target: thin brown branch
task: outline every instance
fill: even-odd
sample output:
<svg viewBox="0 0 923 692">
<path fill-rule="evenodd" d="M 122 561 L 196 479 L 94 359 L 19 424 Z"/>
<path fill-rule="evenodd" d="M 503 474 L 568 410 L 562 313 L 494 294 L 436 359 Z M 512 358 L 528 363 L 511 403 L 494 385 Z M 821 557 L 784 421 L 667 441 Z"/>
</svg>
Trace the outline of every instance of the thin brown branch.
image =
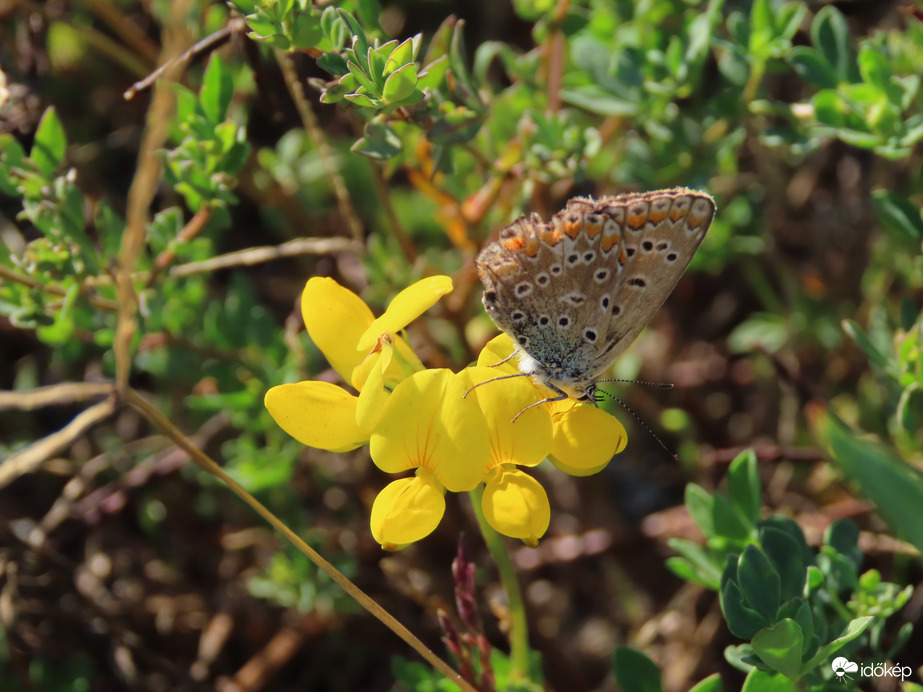
<svg viewBox="0 0 923 692">
<path fill-rule="evenodd" d="M 180 277 L 209 272 L 241 266 L 251 266 L 283 258 L 307 254 L 323 255 L 344 252 L 352 252 L 357 253 L 363 251 L 363 246 L 351 239 L 339 237 L 333 238 L 299 238 L 277 246 L 266 246 L 254 247 L 217 256 L 198 262 L 192 262 L 176 266 L 170 269 L 169 276 Z"/>
<path fill-rule="evenodd" d="M 0 488 L 4 487 L 12 481 L 24 474 L 32 472 L 43 463 L 69 446 L 90 428 L 108 418 L 116 409 L 115 397 L 111 397 L 79 413 L 70 423 L 60 430 L 32 443 L 24 450 L 10 456 L 0 467 Z"/>
<path fill-rule="evenodd" d="M 392 232 L 397 240 L 409 262 L 413 263 L 417 259 L 418 253 L 413 242 L 405 230 L 393 207 L 388 188 L 383 179 L 380 166 L 370 161 L 372 177 L 378 199 L 387 217 Z"/>
<path fill-rule="evenodd" d="M 160 158 L 155 154 L 163 145 L 168 135 L 168 126 L 174 103 L 173 90 L 159 85 L 155 90 L 147 116 L 139 153 L 137 168 L 128 193 L 125 228 L 120 249 L 116 274 L 119 300 L 118 323 L 113 345 L 116 369 L 116 385 L 119 392 L 127 389 L 131 363 L 131 346 L 136 327 L 137 298 L 131 278 L 144 247 L 150 209 L 161 174 Z M 171 81 L 179 76 L 181 63 L 174 58 L 181 53 L 184 37 L 181 26 L 188 4 L 187 0 L 172 4 L 172 15 L 164 31 L 163 64 L 169 66 L 165 73 Z"/>
<path fill-rule="evenodd" d="M 17 283 L 21 284 L 33 289 L 38 289 L 50 294 L 61 297 L 67 296 L 67 292 L 62 288 L 55 286 L 48 286 L 29 276 L 16 273 L 0 265 L 0 278 Z M 80 291 L 81 295 L 86 295 L 88 301 L 95 307 L 102 310 L 110 312 L 114 312 L 118 310 L 118 303 L 114 301 L 87 295 L 86 287 L 82 286 Z"/>
<path fill-rule="evenodd" d="M 290 94 L 295 104 L 305 129 L 318 152 L 337 201 L 339 211 L 353 238 L 358 242 L 363 241 L 363 231 L 361 223 L 356 215 L 344 180 L 336 164 L 335 158 L 306 96 L 303 86 L 298 77 L 293 61 L 289 55 L 280 50 L 276 50 L 275 55 Z"/>
<path fill-rule="evenodd" d="M 66 383 L 41 387 L 25 391 L 0 391 L 0 410 L 34 410 L 55 405 L 66 405 L 107 396 L 113 392 L 113 383 Z"/>
<path fill-rule="evenodd" d="M 181 68 L 185 69 L 192 60 L 200 55 L 209 53 L 225 43 L 235 34 L 244 30 L 245 24 L 240 18 L 232 18 L 225 27 L 196 43 L 178 56 L 160 66 L 145 78 L 135 83 L 124 92 L 123 96 L 124 100 L 131 100 L 136 94 L 149 88 L 161 78 L 170 70 Z"/>
<path fill-rule="evenodd" d="M 203 207 L 195 214 L 177 235 L 174 242 L 179 243 L 189 242 L 197 236 L 206 225 L 212 214 L 211 207 Z M 152 286 L 161 272 L 169 266 L 176 258 L 175 246 L 171 245 L 163 250 L 157 257 L 146 283 L 148 289 Z"/>
<path fill-rule="evenodd" d="M 120 37 L 126 46 L 130 46 L 135 53 L 139 53 L 148 65 L 156 64 L 159 54 L 159 47 L 118 8 L 118 4 L 107 0 L 80 0 L 84 5 Z"/>
</svg>

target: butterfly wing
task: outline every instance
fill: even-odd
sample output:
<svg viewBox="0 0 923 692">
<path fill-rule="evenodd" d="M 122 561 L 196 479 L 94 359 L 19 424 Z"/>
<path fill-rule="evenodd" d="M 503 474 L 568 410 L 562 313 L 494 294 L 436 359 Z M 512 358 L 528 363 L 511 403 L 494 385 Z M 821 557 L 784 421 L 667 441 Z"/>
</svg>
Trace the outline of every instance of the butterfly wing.
<svg viewBox="0 0 923 692">
<path fill-rule="evenodd" d="M 499 240 L 488 245 L 474 261 L 485 288 L 483 303 L 494 321 L 531 359 L 525 370 L 539 375 L 547 382 L 579 388 L 589 386 L 630 344 L 673 289 L 703 237 L 714 212 L 713 199 L 701 192 L 679 189 L 598 199 L 574 198 L 546 224 L 535 213 L 528 219 L 522 217 L 502 230 Z"/>
<path fill-rule="evenodd" d="M 614 296 L 602 348 L 598 349 L 588 368 L 595 379 L 610 366 L 614 359 L 626 350 L 673 291 L 707 232 L 715 212 L 715 201 L 705 193 L 683 188 L 599 199 L 600 211 L 613 220 L 621 230 L 622 245 L 626 258 L 623 270 L 617 274 L 609 291 Z"/>
</svg>

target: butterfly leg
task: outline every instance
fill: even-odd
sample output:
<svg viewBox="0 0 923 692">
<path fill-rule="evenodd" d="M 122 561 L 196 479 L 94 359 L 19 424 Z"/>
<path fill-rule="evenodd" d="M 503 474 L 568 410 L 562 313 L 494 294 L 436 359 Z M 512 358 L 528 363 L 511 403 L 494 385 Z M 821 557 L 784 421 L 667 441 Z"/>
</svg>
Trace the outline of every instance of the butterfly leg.
<svg viewBox="0 0 923 692">
<path fill-rule="evenodd" d="M 511 354 L 500 361 L 497 362 L 486 367 L 497 367 L 510 361 L 511 359 L 519 354 L 519 349 L 515 349 Z"/>
<path fill-rule="evenodd" d="M 530 376 L 524 373 L 511 374 L 513 375 L 500 376 L 485 380 L 474 385 L 467 389 L 462 398 L 466 398 L 469 393 L 476 388 L 485 384 L 498 381 L 519 377 L 527 377 Z"/>
<path fill-rule="evenodd" d="M 543 399 L 524 408 L 511 419 L 511 422 L 515 422 L 522 414 L 532 408 L 543 404 L 566 400 L 570 396 L 568 394 L 550 382 L 545 382 L 545 386 L 553 391 L 558 396 Z"/>
</svg>

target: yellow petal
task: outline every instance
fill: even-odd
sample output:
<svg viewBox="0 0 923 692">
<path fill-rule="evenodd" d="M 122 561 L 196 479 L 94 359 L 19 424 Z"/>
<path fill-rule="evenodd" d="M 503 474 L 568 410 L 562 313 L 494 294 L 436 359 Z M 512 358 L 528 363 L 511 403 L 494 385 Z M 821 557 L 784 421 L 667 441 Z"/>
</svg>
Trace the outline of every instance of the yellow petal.
<svg viewBox="0 0 923 692">
<path fill-rule="evenodd" d="M 336 385 L 316 380 L 275 386 L 266 393 L 263 404 L 280 427 L 297 440 L 308 446 L 333 451 L 348 451 L 366 444 L 370 433 L 363 430 L 356 423 L 357 398 Z"/>
<path fill-rule="evenodd" d="M 315 277 L 308 281 L 302 294 L 301 307 L 304 321 L 311 338 L 330 364 L 346 382 L 350 381 L 352 371 L 363 359 L 373 344 L 374 340 L 363 351 L 356 348 L 359 338 L 374 321 L 372 312 L 359 296 L 340 285 L 331 278 Z"/>
<path fill-rule="evenodd" d="M 498 376 L 496 368 L 470 367 L 465 370 L 472 384 L 484 383 L 469 394 L 469 398 L 476 396 L 487 423 L 490 436 L 492 466 L 507 463 L 529 466 L 535 466 L 545 459 L 551 449 L 553 431 L 551 416 L 546 406 L 542 405 L 524 410 L 529 406 L 540 401 L 542 397 L 529 378 L 525 377 L 493 382 L 487 381 Z M 518 415 L 516 422 L 511 420 Z"/>
<path fill-rule="evenodd" d="M 467 378 L 458 376 L 445 369 L 420 371 L 402 381 L 387 400 L 382 417 L 371 436 L 370 451 L 374 463 L 385 472 L 396 473 L 412 468 L 428 468 L 450 492 L 463 492 L 475 488 L 486 471 L 488 456 L 488 437 L 486 423 L 475 398 L 462 399 L 467 386 Z"/>
<path fill-rule="evenodd" d="M 550 524 L 550 508 L 547 495 L 541 485 L 532 477 L 518 470 L 508 470 L 501 467 L 488 477 L 482 498 L 482 506 L 485 518 L 492 527 L 500 533 L 521 540 L 528 545 L 535 546 Z"/>
<path fill-rule="evenodd" d="M 371 512 L 370 523 L 373 536 L 386 550 L 397 550 L 430 534 L 438 525 L 445 511 L 444 489 L 427 471 L 421 471 L 415 476 L 394 481 L 384 488 L 375 499 Z"/>
<path fill-rule="evenodd" d="M 357 346 L 361 350 L 367 350 L 371 348 L 382 333 L 398 333 L 438 301 L 440 297 L 450 292 L 453 287 L 451 278 L 447 276 L 432 276 L 419 281 L 402 291 L 392 300 L 384 314 L 373 322 L 359 338 Z"/>
<path fill-rule="evenodd" d="M 381 350 L 370 355 L 362 365 L 354 370 L 354 380 L 353 385 L 360 391 L 356 413 L 357 424 L 364 429 L 373 430 L 381 418 L 389 393 L 385 387 L 385 373 L 390 365 L 394 354 L 394 348 L 390 341 L 384 340 L 381 345 Z M 360 370 L 365 374 L 365 381 L 360 383 L 356 382 L 356 377 Z"/>
<path fill-rule="evenodd" d="M 602 410 L 589 405 L 575 405 L 570 410 L 554 415 L 554 436 L 551 449 L 552 462 L 562 470 L 573 475 L 589 475 L 602 469 L 614 455 L 622 451 L 627 443 L 627 434 L 621 423 L 614 417 Z"/>
<path fill-rule="evenodd" d="M 477 365 L 495 369 L 496 375 L 511 374 L 518 372 L 516 365 L 517 358 L 515 356 L 501 365 L 500 363 L 510 357 L 515 348 L 511 338 L 505 334 L 500 334 L 485 345 L 478 356 Z"/>
</svg>

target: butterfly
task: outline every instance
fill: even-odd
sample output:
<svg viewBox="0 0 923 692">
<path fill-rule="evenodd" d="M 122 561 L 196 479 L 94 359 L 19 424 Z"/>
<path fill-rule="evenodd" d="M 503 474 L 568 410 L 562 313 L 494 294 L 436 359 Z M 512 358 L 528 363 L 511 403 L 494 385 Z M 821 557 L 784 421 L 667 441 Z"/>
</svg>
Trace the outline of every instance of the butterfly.
<svg viewBox="0 0 923 692">
<path fill-rule="evenodd" d="M 514 341 L 520 374 L 497 378 L 532 376 L 556 395 L 533 405 L 574 397 L 595 402 L 597 384 L 613 363 L 631 344 L 674 289 L 707 232 L 716 210 L 714 199 L 706 193 L 682 188 L 597 198 L 576 197 L 546 223 L 539 215 L 523 216 L 501 230 L 498 240 L 487 245 L 475 259 L 475 265 L 485 289 L 481 300 L 494 323 Z"/>
</svg>

